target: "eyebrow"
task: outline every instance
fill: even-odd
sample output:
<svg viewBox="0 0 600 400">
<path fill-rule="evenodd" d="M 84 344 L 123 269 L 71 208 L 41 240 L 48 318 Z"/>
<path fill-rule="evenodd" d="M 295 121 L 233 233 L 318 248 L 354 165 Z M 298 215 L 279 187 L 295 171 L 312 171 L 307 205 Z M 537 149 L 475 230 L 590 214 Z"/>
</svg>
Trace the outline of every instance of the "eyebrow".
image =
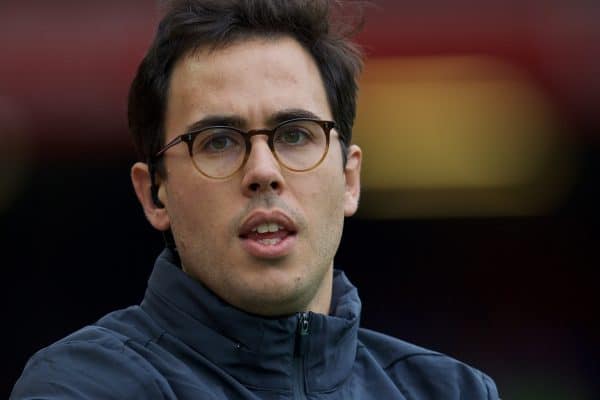
<svg viewBox="0 0 600 400">
<path fill-rule="evenodd" d="M 245 119 L 238 116 L 232 115 L 209 115 L 193 123 L 186 128 L 186 133 L 197 131 L 210 126 L 229 126 L 233 127 L 240 128 L 244 127 L 246 123 Z"/>
<path fill-rule="evenodd" d="M 274 126 L 282 123 L 286 121 L 298 118 L 321 119 L 321 118 L 312 112 L 304 109 L 293 108 L 289 109 L 286 109 L 279 111 L 268 118 L 267 122 L 269 126 Z"/>
<path fill-rule="evenodd" d="M 186 133 L 197 131 L 210 126 L 226 126 L 235 127 L 241 129 L 247 126 L 247 120 L 237 115 L 209 115 L 193 123 L 186 128 Z M 314 113 L 304 109 L 292 108 L 279 111 L 267 118 L 267 126 L 275 126 L 289 120 L 300 118 L 319 119 L 321 118 Z"/>
</svg>

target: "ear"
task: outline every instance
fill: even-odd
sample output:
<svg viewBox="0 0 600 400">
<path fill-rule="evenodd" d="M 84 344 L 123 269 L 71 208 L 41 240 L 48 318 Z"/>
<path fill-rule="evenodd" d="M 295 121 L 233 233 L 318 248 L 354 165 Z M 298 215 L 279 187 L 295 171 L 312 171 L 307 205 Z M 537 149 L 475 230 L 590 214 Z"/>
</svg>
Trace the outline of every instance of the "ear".
<svg viewBox="0 0 600 400">
<path fill-rule="evenodd" d="M 344 208 L 344 214 L 348 217 L 353 215 L 357 211 L 360 194 L 360 173 L 362 158 L 362 150 L 356 145 L 352 145 L 348 148 L 347 161 L 344 169 L 345 181 Z"/>
<path fill-rule="evenodd" d="M 152 198 L 151 191 L 151 178 L 149 172 L 148 165 L 144 163 L 136 162 L 131 169 L 131 179 L 137 197 L 143 208 L 146 217 L 152 226 L 158 230 L 164 231 L 170 228 L 170 222 L 166 207 L 160 207 L 155 204 Z M 164 194 L 164 190 L 159 190 L 158 195 L 162 203 L 166 205 L 166 200 Z M 156 181 L 160 188 L 162 189 L 160 181 Z"/>
</svg>

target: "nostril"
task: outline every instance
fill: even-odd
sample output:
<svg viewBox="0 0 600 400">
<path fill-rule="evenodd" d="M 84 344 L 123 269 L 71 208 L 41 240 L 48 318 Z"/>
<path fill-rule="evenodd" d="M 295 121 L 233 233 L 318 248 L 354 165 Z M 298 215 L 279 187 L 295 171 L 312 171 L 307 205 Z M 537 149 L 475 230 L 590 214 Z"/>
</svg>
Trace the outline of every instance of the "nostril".
<svg viewBox="0 0 600 400">
<path fill-rule="evenodd" d="M 257 192 L 261 190 L 261 184 L 256 182 L 248 185 L 248 189 L 252 192 Z M 273 190 L 277 191 L 280 187 L 280 183 L 276 181 L 272 181 L 268 186 L 269 187 Z"/>
</svg>

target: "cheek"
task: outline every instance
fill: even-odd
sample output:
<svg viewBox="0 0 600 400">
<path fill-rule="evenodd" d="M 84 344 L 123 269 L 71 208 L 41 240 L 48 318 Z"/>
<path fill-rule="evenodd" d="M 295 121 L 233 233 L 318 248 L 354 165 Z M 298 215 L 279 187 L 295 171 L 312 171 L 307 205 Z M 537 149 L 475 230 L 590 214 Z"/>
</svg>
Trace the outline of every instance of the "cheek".
<svg viewBox="0 0 600 400">
<path fill-rule="evenodd" d="M 309 240 L 311 251 L 317 259 L 317 264 L 324 268 L 328 268 L 331 263 L 339 245 L 343 223 L 344 216 L 343 209 L 343 183 L 340 183 L 341 177 L 333 175 L 321 176 L 318 180 L 319 183 L 314 183 L 315 190 L 310 192 L 310 198 L 305 200 L 305 209 L 308 214 L 308 218 L 311 228 L 309 231 Z"/>
<path fill-rule="evenodd" d="M 343 174 L 332 166 L 321 172 L 326 172 L 314 176 L 304 187 L 305 189 L 300 192 L 298 197 L 303 208 L 310 221 L 321 230 L 332 231 L 336 230 L 338 226 L 342 224 L 344 215 L 343 206 L 344 187 Z"/>
<path fill-rule="evenodd" d="M 333 210 L 338 209 L 343 217 L 343 202 L 345 187 L 345 179 L 341 165 L 341 160 L 337 157 L 330 160 L 325 176 L 322 180 L 323 184 L 321 190 L 321 194 L 328 205 L 329 210 Z M 336 147 L 333 150 L 337 152 L 340 150 Z"/>
<path fill-rule="evenodd" d="M 223 217 L 222 209 L 223 201 L 219 201 L 212 196 L 207 194 L 211 192 L 198 186 L 186 185 L 182 183 L 184 189 L 171 191 L 169 198 L 169 214 L 174 234 L 178 241 L 178 245 L 182 250 L 197 248 L 203 246 L 214 246 L 214 242 L 219 235 L 216 234 L 218 229 L 224 229 L 224 224 L 219 222 Z"/>
</svg>

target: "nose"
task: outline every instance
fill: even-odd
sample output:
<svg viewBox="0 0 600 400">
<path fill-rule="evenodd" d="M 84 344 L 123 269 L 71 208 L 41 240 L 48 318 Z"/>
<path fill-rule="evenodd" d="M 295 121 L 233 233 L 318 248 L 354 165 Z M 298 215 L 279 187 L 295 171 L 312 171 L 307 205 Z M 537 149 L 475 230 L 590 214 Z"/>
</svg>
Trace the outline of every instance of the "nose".
<svg viewBox="0 0 600 400">
<path fill-rule="evenodd" d="M 266 136 L 260 135 L 256 135 L 251 138 L 252 147 L 244 168 L 244 176 L 242 182 L 242 187 L 245 195 L 251 197 L 257 194 L 272 191 L 279 195 L 284 188 L 284 180 L 281 172 L 281 168 L 277 160 L 269 147 Z"/>
</svg>

